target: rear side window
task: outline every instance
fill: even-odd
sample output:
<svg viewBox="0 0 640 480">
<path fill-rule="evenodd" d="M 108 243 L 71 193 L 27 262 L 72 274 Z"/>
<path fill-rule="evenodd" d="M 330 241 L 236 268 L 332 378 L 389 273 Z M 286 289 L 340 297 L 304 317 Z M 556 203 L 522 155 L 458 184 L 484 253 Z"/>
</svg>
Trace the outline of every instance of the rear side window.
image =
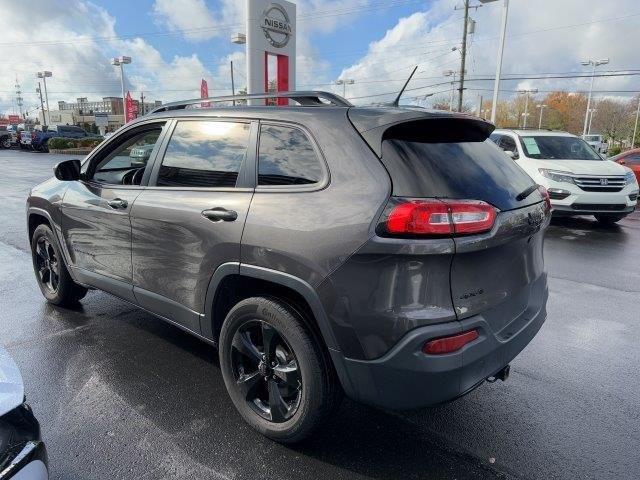
<svg viewBox="0 0 640 480">
<path fill-rule="evenodd" d="M 271 125 L 262 125 L 260 132 L 258 167 L 258 184 L 263 186 L 274 185 L 307 185 L 319 182 L 323 176 L 323 170 L 319 159 L 309 139 L 302 130 L 291 127 Z"/>
<path fill-rule="evenodd" d="M 239 171 L 246 156 L 249 139 L 250 127 L 248 123 L 244 123 L 209 121 L 180 121 L 176 126 L 170 140 L 160 167 L 156 184 L 160 186 L 183 187 L 235 187 Z"/>
<path fill-rule="evenodd" d="M 393 195 L 407 197 L 427 197 L 482 200 L 493 205 L 501 210 L 509 210 L 537 202 L 541 200 L 541 196 L 536 192 L 530 195 L 523 201 L 516 200 L 516 196 L 535 183 L 514 161 L 505 156 L 491 140 L 480 141 L 474 137 L 473 141 L 466 141 L 464 137 L 451 141 L 439 143 L 433 137 L 423 142 L 421 137 L 414 140 L 405 138 L 401 139 L 387 138 L 382 145 L 382 160 L 390 174 L 393 186 Z"/>
</svg>

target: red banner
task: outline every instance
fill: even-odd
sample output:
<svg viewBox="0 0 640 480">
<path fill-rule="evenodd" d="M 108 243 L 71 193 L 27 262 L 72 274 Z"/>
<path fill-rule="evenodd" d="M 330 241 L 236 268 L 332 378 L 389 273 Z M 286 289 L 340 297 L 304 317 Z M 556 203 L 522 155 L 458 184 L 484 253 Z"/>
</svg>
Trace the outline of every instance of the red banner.
<svg viewBox="0 0 640 480">
<path fill-rule="evenodd" d="M 131 97 L 130 92 L 127 92 L 125 103 L 125 124 L 135 119 L 137 115 L 137 109 L 135 103 Z"/>
<path fill-rule="evenodd" d="M 13 114 L 9 114 L 8 117 L 9 123 L 13 125 L 16 125 L 22 122 L 21 116 Z"/>
<path fill-rule="evenodd" d="M 208 84 L 206 80 L 202 78 L 200 87 L 201 93 L 201 98 L 207 98 L 209 97 L 208 88 Z M 211 106 L 210 102 L 202 102 L 201 107 L 205 108 Z"/>
</svg>

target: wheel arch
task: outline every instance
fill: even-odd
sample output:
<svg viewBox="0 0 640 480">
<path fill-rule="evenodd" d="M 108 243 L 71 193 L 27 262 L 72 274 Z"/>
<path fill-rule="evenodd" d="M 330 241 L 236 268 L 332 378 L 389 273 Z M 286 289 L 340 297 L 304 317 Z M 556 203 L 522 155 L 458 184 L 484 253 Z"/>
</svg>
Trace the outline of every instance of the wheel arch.
<svg viewBox="0 0 640 480">
<path fill-rule="evenodd" d="M 354 392 L 344 361 L 334 334 L 321 302 L 313 287 L 303 280 L 290 274 L 262 267 L 230 262 L 218 267 L 211 279 L 207 292 L 204 313 L 201 319 L 201 331 L 203 336 L 217 343 L 222 325 L 229 310 L 239 301 L 254 296 L 264 296 L 277 299 L 285 303 L 298 313 L 328 356 L 347 395 L 352 396 Z"/>
</svg>

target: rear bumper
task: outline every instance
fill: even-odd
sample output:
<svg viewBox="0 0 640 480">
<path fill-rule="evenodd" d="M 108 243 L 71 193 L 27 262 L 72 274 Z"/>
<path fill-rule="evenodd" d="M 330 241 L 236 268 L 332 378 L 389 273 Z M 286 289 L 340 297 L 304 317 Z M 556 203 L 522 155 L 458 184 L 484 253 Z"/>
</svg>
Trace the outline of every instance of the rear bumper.
<svg viewBox="0 0 640 480">
<path fill-rule="evenodd" d="M 493 332 L 488 322 L 480 315 L 457 321 L 417 328 L 407 333 L 399 343 L 381 358 L 368 361 L 342 358 L 349 380 L 349 388 L 345 388 L 347 394 L 357 401 L 380 407 L 400 410 L 432 406 L 452 400 L 465 394 L 477 387 L 488 377 L 497 373 L 519 354 L 538 332 L 546 319 L 546 301 L 542 301 L 542 309 L 530 318 L 519 317 L 497 333 Z M 476 328 L 481 336 L 457 352 L 443 355 L 427 355 L 420 351 L 425 342 L 434 338 L 451 335 Z"/>
</svg>

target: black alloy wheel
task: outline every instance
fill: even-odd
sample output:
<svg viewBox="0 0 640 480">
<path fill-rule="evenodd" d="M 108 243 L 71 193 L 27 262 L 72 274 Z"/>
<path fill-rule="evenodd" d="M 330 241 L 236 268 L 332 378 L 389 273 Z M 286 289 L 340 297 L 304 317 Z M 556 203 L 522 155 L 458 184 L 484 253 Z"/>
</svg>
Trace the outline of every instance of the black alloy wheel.
<svg viewBox="0 0 640 480">
<path fill-rule="evenodd" d="M 53 247 L 48 238 L 43 236 L 38 239 L 36 244 L 35 257 L 36 269 L 39 280 L 45 289 L 50 293 L 54 294 L 57 292 L 60 281 L 60 262 Z"/>
<path fill-rule="evenodd" d="M 275 328 L 266 322 L 258 319 L 247 321 L 237 329 L 233 337 L 231 348 L 231 362 L 237 388 L 251 409 L 263 419 L 276 423 L 282 423 L 293 417 L 299 407 L 303 388 L 298 361 L 293 350 Z"/>
</svg>

